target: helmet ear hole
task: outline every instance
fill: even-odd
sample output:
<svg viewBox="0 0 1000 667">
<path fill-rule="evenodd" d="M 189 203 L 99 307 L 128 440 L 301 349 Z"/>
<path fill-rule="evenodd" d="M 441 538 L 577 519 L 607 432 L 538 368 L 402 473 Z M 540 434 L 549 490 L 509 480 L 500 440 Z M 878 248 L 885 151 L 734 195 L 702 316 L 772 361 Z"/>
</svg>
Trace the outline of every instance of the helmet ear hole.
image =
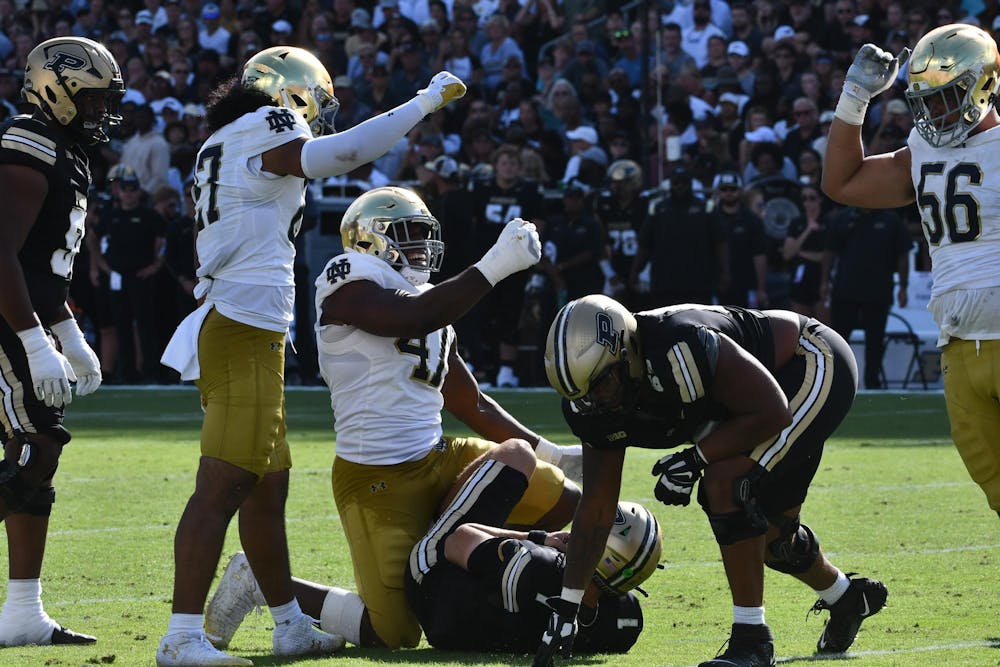
<svg viewBox="0 0 1000 667">
<path fill-rule="evenodd" d="M 44 90 L 45 94 L 48 99 L 50 103 L 55 104 L 59 101 L 58 95 L 49 86 L 45 86 Z"/>
<path fill-rule="evenodd" d="M 299 107 L 303 107 L 307 105 L 306 101 L 298 95 L 292 94 L 290 97 L 292 101 L 295 105 Z"/>
</svg>

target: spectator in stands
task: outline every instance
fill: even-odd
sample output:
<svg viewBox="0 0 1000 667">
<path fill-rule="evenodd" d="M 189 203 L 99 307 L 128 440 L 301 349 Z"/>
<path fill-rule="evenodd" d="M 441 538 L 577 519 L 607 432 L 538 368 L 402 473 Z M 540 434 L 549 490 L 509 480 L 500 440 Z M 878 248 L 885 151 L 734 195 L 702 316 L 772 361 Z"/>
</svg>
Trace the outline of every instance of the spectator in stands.
<svg viewBox="0 0 1000 667">
<path fill-rule="evenodd" d="M 97 265 L 108 277 L 111 310 L 119 344 L 119 377 L 127 382 L 155 382 L 158 375 L 160 351 L 156 334 L 156 302 L 153 296 L 154 275 L 162 268 L 164 262 L 163 251 L 166 227 L 162 218 L 143 203 L 144 195 L 137 172 L 129 169 L 124 171 L 119 183 L 119 196 L 110 209 L 107 217 L 98 221 L 95 231 L 106 243 L 104 248 L 90 248 L 98 251 Z"/>
<path fill-rule="evenodd" d="M 478 57 L 470 51 L 468 35 L 460 29 L 453 28 L 450 32 L 440 43 L 440 48 L 435 60 L 438 69 L 449 71 L 458 76 L 468 83 L 477 83 L 481 81 L 482 71 Z"/>
<path fill-rule="evenodd" d="M 340 105 L 335 122 L 338 130 L 347 130 L 373 115 L 372 108 L 357 98 L 352 79 L 345 75 L 339 75 L 334 78 L 334 89 Z"/>
<path fill-rule="evenodd" d="M 908 255 L 912 247 L 912 240 L 901 218 L 893 210 L 869 210 L 850 207 L 831 219 L 824 253 L 821 298 L 830 302 L 831 326 L 848 341 L 853 330 L 861 328 L 865 335 L 865 355 L 864 384 L 867 389 L 884 388 L 880 375 L 888 313 L 893 303 L 894 274 L 898 274 L 897 304 L 902 308 L 906 307 L 909 269 Z"/>
<path fill-rule="evenodd" d="M 396 66 L 392 73 L 390 85 L 393 95 L 399 99 L 407 99 L 415 95 L 418 90 L 422 88 L 431 75 L 428 65 L 429 61 L 425 60 L 423 52 L 415 41 L 409 40 L 401 43 L 396 51 L 398 55 Z"/>
<path fill-rule="evenodd" d="M 706 211 L 704 202 L 693 196 L 691 173 L 682 167 L 675 167 L 671 174 L 669 195 L 651 205 L 649 213 L 639 233 L 638 250 L 631 266 L 629 282 L 637 293 L 647 292 L 643 309 L 683 303 L 712 303 L 713 295 L 727 292 L 730 284 L 728 249 L 725 229 L 719 219 L 712 220 Z M 648 261 L 651 265 L 649 289 L 641 284 L 640 274 Z"/>
<path fill-rule="evenodd" d="M 708 61 L 708 41 L 713 36 L 718 36 L 725 40 L 727 36 L 719 27 L 712 22 L 713 8 L 710 0 L 694 0 L 692 7 L 693 13 L 693 22 L 691 26 L 683 31 L 683 48 L 694 60 L 699 69 L 704 67 Z"/>
<path fill-rule="evenodd" d="M 187 316 L 195 307 L 194 288 L 197 281 L 195 273 L 194 255 L 195 241 L 195 220 L 189 212 L 194 212 L 194 201 L 192 195 L 192 180 L 184 184 L 184 195 L 187 206 L 181 207 L 174 190 L 161 188 L 154 195 L 157 210 L 166 221 L 165 244 L 164 258 L 166 267 L 171 277 L 176 284 L 177 322 Z"/>
<path fill-rule="evenodd" d="M 697 67 L 697 62 L 682 46 L 682 29 L 677 23 L 668 23 L 663 26 L 662 33 L 662 49 L 659 53 L 656 66 L 665 66 L 669 77 L 673 77 L 679 74 L 684 65 L 693 64 Z"/>
<path fill-rule="evenodd" d="M 792 114 L 794 125 L 790 127 L 782 142 L 782 149 L 785 156 L 795 162 L 803 150 L 811 147 L 813 142 L 821 135 L 818 124 L 819 111 L 814 102 L 807 97 L 797 97 L 792 104 Z"/>
<path fill-rule="evenodd" d="M 820 290 L 823 277 L 823 258 L 826 247 L 827 223 L 827 203 L 818 186 L 814 184 L 801 188 L 803 215 L 792 220 L 782 247 L 782 257 L 788 267 L 790 276 L 790 309 L 796 312 L 826 322 L 830 321 L 828 305 Z"/>
<path fill-rule="evenodd" d="M 766 308 L 770 305 L 767 290 L 767 243 L 761 219 L 747 207 L 743 200 L 742 180 L 737 171 L 727 170 L 717 175 L 712 183 L 716 205 L 712 213 L 713 223 L 725 227 L 729 251 L 729 272 L 731 279 L 730 288 L 720 294 L 719 300 L 721 304 L 757 308 Z"/>
<path fill-rule="evenodd" d="M 602 292 L 604 279 L 599 263 L 603 256 L 605 234 L 601 225 L 589 211 L 589 188 L 576 181 L 568 183 L 564 191 L 563 210 L 546 221 L 543 237 L 543 257 L 540 264 L 561 294 L 556 301 L 557 307 L 562 307 L 566 301 Z"/>
<path fill-rule="evenodd" d="M 490 40 L 482 48 L 480 52 L 480 62 L 484 73 L 483 82 L 487 91 L 492 93 L 501 81 L 502 67 L 508 56 L 515 55 L 524 63 L 524 55 L 520 47 L 509 35 L 509 21 L 502 15 L 494 15 L 486 22 L 485 29 Z"/>
<path fill-rule="evenodd" d="M 201 26 L 198 36 L 199 48 L 213 50 L 221 56 L 226 54 L 228 50 L 230 35 L 229 31 L 220 24 L 220 7 L 213 3 L 206 3 L 202 9 L 201 14 Z"/>
<path fill-rule="evenodd" d="M 146 103 L 138 104 L 127 103 L 122 105 L 123 114 L 131 117 L 131 123 L 135 133 L 127 139 L 122 149 L 121 162 L 133 168 L 138 176 L 140 186 L 145 193 L 153 193 L 159 186 L 167 184 L 167 176 L 170 166 L 170 148 L 162 134 L 156 131 L 154 124 L 155 117 L 150 106 Z"/>
</svg>

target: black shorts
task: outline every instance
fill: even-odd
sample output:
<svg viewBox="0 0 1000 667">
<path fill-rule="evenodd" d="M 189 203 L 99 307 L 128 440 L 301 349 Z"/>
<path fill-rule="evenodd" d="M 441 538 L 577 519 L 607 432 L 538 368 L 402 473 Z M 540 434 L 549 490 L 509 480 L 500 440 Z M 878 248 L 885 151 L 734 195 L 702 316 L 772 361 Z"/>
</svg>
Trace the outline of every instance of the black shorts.
<svg viewBox="0 0 1000 667">
<path fill-rule="evenodd" d="M 822 270 L 820 263 L 806 260 L 800 260 L 791 267 L 791 282 L 789 296 L 790 300 L 805 305 L 812 305 L 819 301 Z"/>
<path fill-rule="evenodd" d="M 750 456 L 769 471 L 760 479 L 756 496 L 766 515 L 774 516 L 802 504 L 820 463 L 825 442 L 837 428 L 850 409 L 856 392 L 858 375 L 855 358 L 848 344 L 834 331 L 815 319 L 801 317 L 803 324 L 795 356 L 774 374 L 789 401 L 793 422 L 780 435 L 754 449 Z"/>
<path fill-rule="evenodd" d="M 35 396 L 26 355 L 19 338 L 4 320 L 0 320 L 0 438 L 4 444 L 16 436 L 34 433 L 48 435 L 61 444 L 69 443 L 70 434 L 63 426 L 63 408 L 47 406 Z"/>
</svg>

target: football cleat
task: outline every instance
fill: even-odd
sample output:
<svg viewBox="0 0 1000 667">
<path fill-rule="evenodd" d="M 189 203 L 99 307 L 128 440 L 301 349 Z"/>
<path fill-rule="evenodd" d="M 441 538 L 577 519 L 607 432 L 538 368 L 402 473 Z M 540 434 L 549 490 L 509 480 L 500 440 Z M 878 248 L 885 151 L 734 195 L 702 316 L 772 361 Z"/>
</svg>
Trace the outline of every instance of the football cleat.
<svg viewBox="0 0 1000 667">
<path fill-rule="evenodd" d="M 346 642 L 345 638 L 339 635 L 327 633 L 317 628 L 313 619 L 303 614 L 291 621 L 276 623 L 272 639 L 273 652 L 275 656 L 291 656 L 325 654 L 331 654 L 343 648 Z"/>
<path fill-rule="evenodd" d="M 817 644 L 817 652 L 824 654 L 846 652 L 853 643 L 863 620 L 877 613 L 886 605 L 888 591 L 882 582 L 866 578 L 852 579 L 848 589 L 838 601 L 829 605 L 821 599 L 814 604 L 811 611 L 817 613 L 826 610 L 830 610 L 830 617 Z M 847 577 L 851 577 L 856 573 L 848 573 Z"/>
<path fill-rule="evenodd" d="M 229 655 L 215 648 L 208 640 L 203 632 L 178 632 L 165 635 L 161 640 L 156 656 L 156 667 L 191 667 L 195 666 L 252 667 L 253 663 L 247 659 Z"/>
<path fill-rule="evenodd" d="M 698 667 L 772 667 L 776 664 L 774 656 L 773 637 L 767 625 L 732 624 L 732 632 L 726 650 L 710 660 L 700 663 Z"/>
<path fill-rule="evenodd" d="M 32 645 L 82 645 L 93 644 L 97 641 L 95 637 L 89 635 L 78 633 L 63 627 L 54 621 L 43 611 L 37 622 L 31 622 L 27 625 L 22 624 L 15 628 L 12 624 L 5 624 L 0 630 L 0 646 L 10 647 Z"/>
<path fill-rule="evenodd" d="M 239 551 L 230 558 L 217 587 L 207 607 L 205 617 L 205 632 L 210 642 L 216 647 L 222 649 L 226 648 L 245 617 L 252 609 L 263 607 L 266 603 L 244 553 Z"/>
</svg>

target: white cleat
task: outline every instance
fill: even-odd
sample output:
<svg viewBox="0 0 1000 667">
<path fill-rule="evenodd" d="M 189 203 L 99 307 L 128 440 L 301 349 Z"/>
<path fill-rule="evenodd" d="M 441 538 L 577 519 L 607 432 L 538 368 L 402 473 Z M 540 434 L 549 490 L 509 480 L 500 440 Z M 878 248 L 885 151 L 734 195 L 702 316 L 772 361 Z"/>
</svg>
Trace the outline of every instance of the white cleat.
<svg viewBox="0 0 1000 667">
<path fill-rule="evenodd" d="M 272 644 L 274 656 L 291 656 L 325 654 L 332 654 L 343 648 L 346 642 L 345 638 L 339 635 L 326 633 L 320 630 L 314 625 L 314 620 L 302 613 L 297 619 L 282 623 L 277 623 L 273 633 Z"/>
<path fill-rule="evenodd" d="M 196 667 L 213 666 L 236 667 L 252 667 L 253 663 L 247 659 L 229 655 L 215 648 L 208 640 L 203 632 L 179 632 L 165 635 L 161 640 L 156 656 L 156 667 Z"/>
<path fill-rule="evenodd" d="M 226 648 L 247 614 L 252 610 L 266 605 L 265 601 L 244 552 L 238 552 L 230 558 L 217 587 L 206 609 L 205 620 L 205 633 L 209 641 L 217 648 L 222 649 Z"/>
</svg>

